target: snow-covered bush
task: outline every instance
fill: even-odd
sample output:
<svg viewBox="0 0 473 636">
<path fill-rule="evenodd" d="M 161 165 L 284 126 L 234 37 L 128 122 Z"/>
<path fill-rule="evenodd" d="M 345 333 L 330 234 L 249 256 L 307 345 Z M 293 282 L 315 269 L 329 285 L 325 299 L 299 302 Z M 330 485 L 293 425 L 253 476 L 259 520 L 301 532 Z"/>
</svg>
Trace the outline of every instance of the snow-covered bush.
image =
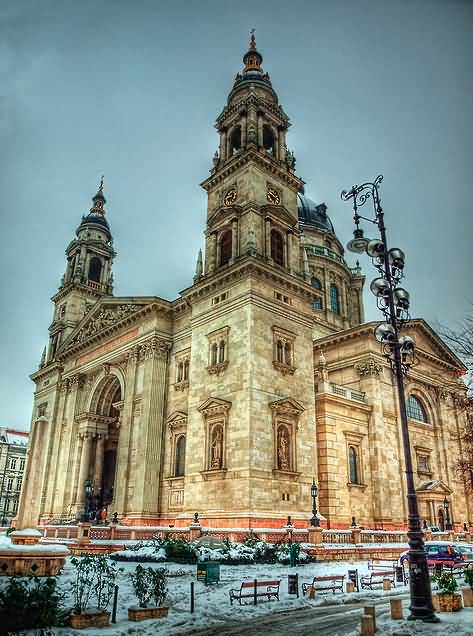
<svg viewBox="0 0 473 636">
<path fill-rule="evenodd" d="M 167 595 L 167 589 L 166 584 L 167 572 L 165 568 L 160 568 L 154 569 L 150 567 L 146 568 L 138 565 L 133 573 L 129 573 L 132 583 L 140 607 L 146 608 L 151 601 L 157 606 L 161 606 Z"/>
<path fill-rule="evenodd" d="M 110 555 L 110 559 L 117 561 L 151 562 L 162 562 L 167 560 L 165 549 L 161 547 L 157 548 L 153 543 L 147 543 L 143 542 L 134 546 L 130 546 L 125 550 L 115 552 Z"/>
</svg>

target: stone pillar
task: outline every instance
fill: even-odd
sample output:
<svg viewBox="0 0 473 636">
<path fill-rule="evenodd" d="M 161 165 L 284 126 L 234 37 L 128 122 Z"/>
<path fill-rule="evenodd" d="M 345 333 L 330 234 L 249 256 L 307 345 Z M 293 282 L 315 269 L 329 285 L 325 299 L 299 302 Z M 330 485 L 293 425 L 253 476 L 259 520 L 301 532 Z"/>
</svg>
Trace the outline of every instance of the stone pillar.
<svg viewBox="0 0 473 636">
<path fill-rule="evenodd" d="M 154 337 L 144 343 L 140 351 L 140 357 L 145 361 L 144 380 L 142 423 L 143 434 L 138 439 L 136 458 L 137 471 L 132 506 L 130 513 L 145 519 L 154 519 L 158 517 L 159 495 L 159 484 L 162 464 L 161 451 L 163 435 L 167 362 L 170 343 L 159 338 Z M 156 484 L 156 488 L 150 488 L 148 484 Z"/>
<path fill-rule="evenodd" d="M 258 113 L 257 117 L 257 121 L 258 141 L 258 145 L 259 147 L 263 147 L 263 120 L 262 115 Z"/>
<path fill-rule="evenodd" d="M 27 460 L 23 480 L 23 487 L 21 493 L 16 522 L 16 529 L 19 530 L 27 528 L 36 528 L 41 511 L 42 489 L 47 449 L 47 441 L 49 424 L 46 418 L 40 418 L 33 422 Z"/>
<path fill-rule="evenodd" d="M 361 542 L 361 532 L 360 528 L 352 528 L 351 530 L 352 536 L 352 540 L 354 545 L 360 544 Z"/>
<path fill-rule="evenodd" d="M 394 620 L 403 620 L 402 601 L 403 600 L 395 598 L 391 598 L 393 599 L 390 599 L 390 603 L 391 619 Z"/>
<path fill-rule="evenodd" d="M 242 117 L 241 122 L 241 146 L 243 150 L 246 147 L 247 143 L 247 116 L 245 113 Z"/>
<path fill-rule="evenodd" d="M 72 477 L 72 489 L 71 496 L 75 510 L 76 512 L 78 509 L 79 503 L 78 501 L 79 493 L 78 484 L 80 465 L 80 460 L 82 453 L 82 449 L 84 441 L 82 436 L 79 434 L 77 434 L 73 464 Z"/>
<path fill-rule="evenodd" d="M 220 158 L 223 162 L 227 159 L 227 131 L 223 128 L 220 133 Z"/>
<path fill-rule="evenodd" d="M 308 543 L 316 545 L 319 545 L 323 543 L 322 532 L 323 534 L 323 529 L 320 527 L 309 526 L 308 531 Z"/>
<path fill-rule="evenodd" d="M 197 539 L 202 535 L 200 523 L 191 523 L 189 526 L 189 541 L 193 541 Z"/>
<path fill-rule="evenodd" d="M 84 487 L 85 481 L 89 478 L 91 454 L 93 437 L 90 433 L 81 433 L 83 440 L 79 470 L 79 476 L 77 486 L 77 496 L 76 501 L 79 506 L 83 506 L 85 502 L 85 492 Z"/>
<path fill-rule="evenodd" d="M 292 271 L 292 262 L 291 258 L 292 250 L 292 236 L 293 236 L 291 231 L 287 231 L 285 243 L 286 243 L 286 266 L 289 271 Z"/>
<path fill-rule="evenodd" d="M 46 494 L 43 512 L 43 514 L 52 515 L 54 504 L 57 499 L 55 495 L 56 483 L 58 472 L 62 472 L 59 463 L 59 454 L 61 447 L 61 442 L 63 435 L 63 426 L 64 412 L 69 382 L 70 381 L 66 379 L 59 382 L 59 392 L 57 400 L 57 404 L 52 415 L 50 435 L 48 445 L 48 453 L 46 463 L 50 472 L 50 478 L 46 480 L 45 487 Z"/>
<path fill-rule="evenodd" d="M 114 499 L 113 506 L 121 517 L 126 513 L 127 505 L 127 495 L 130 473 L 130 468 L 129 461 L 133 428 L 133 402 L 135 395 L 135 388 L 136 374 L 139 355 L 139 348 L 135 347 L 128 352 L 124 393 L 124 397 L 118 443 L 116 465 L 116 475 L 114 491 Z"/>
<path fill-rule="evenodd" d="M 238 221 L 236 218 L 232 219 L 232 262 L 234 262 L 238 255 Z"/>
<path fill-rule="evenodd" d="M 217 267 L 217 233 L 212 231 L 210 238 L 210 245 L 209 264 L 209 268 L 210 272 L 214 272 Z"/>
<path fill-rule="evenodd" d="M 265 246 L 266 258 L 271 261 L 271 244 L 270 240 L 271 226 L 271 222 L 270 218 L 266 218 L 265 221 Z"/>
<path fill-rule="evenodd" d="M 96 440 L 95 458 L 94 467 L 93 483 L 94 493 L 98 494 L 101 492 L 102 484 L 102 477 L 104 458 L 104 452 L 105 436 L 102 434 L 98 434 Z"/>
</svg>

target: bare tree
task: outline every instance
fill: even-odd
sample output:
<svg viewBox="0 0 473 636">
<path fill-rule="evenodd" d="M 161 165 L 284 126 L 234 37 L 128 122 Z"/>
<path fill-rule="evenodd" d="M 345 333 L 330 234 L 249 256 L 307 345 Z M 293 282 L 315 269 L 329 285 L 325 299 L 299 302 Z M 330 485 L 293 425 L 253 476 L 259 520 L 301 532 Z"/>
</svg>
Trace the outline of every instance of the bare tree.
<svg viewBox="0 0 473 636">
<path fill-rule="evenodd" d="M 467 371 L 463 378 L 467 388 L 467 396 L 463 403 L 463 407 L 466 415 L 464 429 L 462 432 L 461 440 L 463 449 L 463 457 L 458 460 L 456 467 L 459 474 L 464 480 L 467 490 L 473 494 L 473 312 L 466 317 L 458 329 L 446 327 L 442 327 L 438 330 L 441 336 L 455 353 L 463 362 L 467 368 Z"/>
</svg>

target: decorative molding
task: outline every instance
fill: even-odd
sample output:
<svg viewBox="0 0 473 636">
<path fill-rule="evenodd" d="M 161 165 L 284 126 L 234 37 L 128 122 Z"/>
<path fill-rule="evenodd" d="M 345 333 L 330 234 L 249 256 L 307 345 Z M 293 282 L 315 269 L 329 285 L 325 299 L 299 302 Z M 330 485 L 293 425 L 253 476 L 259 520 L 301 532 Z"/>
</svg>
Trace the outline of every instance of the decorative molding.
<svg viewBox="0 0 473 636">
<path fill-rule="evenodd" d="M 174 390 L 183 392 L 186 391 L 189 387 L 189 381 L 187 380 L 183 381 L 174 383 Z"/>
<path fill-rule="evenodd" d="M 202 413 L 206 417 L 218 415 L 226 416 L 232 405 L 232 403 L 228 401 L 217 398 L 210 397 L 198 407 L 198 411 Z"/>
<path fill-rule="evenodd" d="M 200 473 L 205 481 L 212 480 L 218 480 L 225 479 L 227 475 L 227 468 L 220 468 L 218 469 L 211 469 L 200 471 Z"/>
<path fill-rule="evenodd" d="M 99 332 L 114 325 L 119 322 L 142 309 L 144 305 L 128 304 L 121 304 L 121 305 L 105 307 L 100 311 L 96 317 L 89 320 L 69 342 L 69 346 L 82 343 L 90 337 L 95 335 Z"/>
<path fill-rule="evenodd" d="M 154 335 L 152 338 L 144 342 L 140 347 L 139 356 L 140 360 L 146 360 L 154 358 L 158 358 L 162 360 L 167 361 L 168 353 L 171 348 L 172 344 L 168 341 L 159 338 Z"/>
<path fill-rule="evenodd" d="M 281 372 L 283 376 L 290 375 L 294 375 L 295 372 L 297 368 L 291 365 L 288 365 L 284 363 L 273 360 L 272 364 L 274 368 Z"/>
<path fill-rule="evenodd" d="M 216 375 L 218 376 L 222 374 L 227 368 L 229 363 L 227 359 L 226 361 L 212 365 L 208 366 L 207 368 L 209 375 Z"/>
<path fill-rule="evenodd" d="M 368 358 L 356 364 L 355 363 L 355 368 L 360 376 L 380 376 L 382 372 L 382 365 L 377 362 L 374 358 Z"/>
</svg>

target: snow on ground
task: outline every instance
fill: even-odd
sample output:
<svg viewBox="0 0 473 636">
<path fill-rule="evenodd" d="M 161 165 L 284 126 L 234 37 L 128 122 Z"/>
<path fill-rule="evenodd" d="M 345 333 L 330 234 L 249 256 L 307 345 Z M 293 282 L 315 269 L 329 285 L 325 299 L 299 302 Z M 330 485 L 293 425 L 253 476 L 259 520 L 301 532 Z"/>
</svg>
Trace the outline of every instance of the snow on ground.
<svg viewBox="0 0 473 636">
<path fill-rule="evenodd" d="M 393 636 L 396 634 L 403 634 L 415 636 L 444 636 L 447 634 L 455 634 L 455 636 L 473 636 L 473 608 L 467 608 L 457 612 L 450 613 L 446 612 L 438 613 L 441 622 L 435 624 L 418 621 L 410 621 L 406 620 L 398 621 L 394 621 L 385 617 L 381 618 L 377 618 L 377 629 L 376 636 Z M 359 636 L 359 630 L 355 630 L 345 636 Z M 403 604 L 406 614 L 407 601 Z"/>
</svg>

